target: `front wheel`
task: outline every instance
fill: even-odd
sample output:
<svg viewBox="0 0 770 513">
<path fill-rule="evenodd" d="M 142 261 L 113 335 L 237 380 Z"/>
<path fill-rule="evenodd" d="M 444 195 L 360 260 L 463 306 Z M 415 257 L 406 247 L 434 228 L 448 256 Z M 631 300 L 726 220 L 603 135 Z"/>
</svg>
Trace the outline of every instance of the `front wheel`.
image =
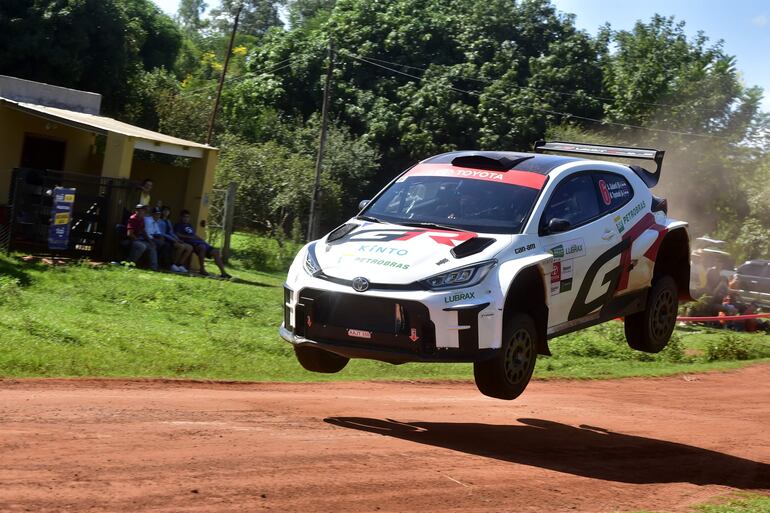
<svg viewBox="0 0 770 513">
<path fill-rule="evenodd" d="M 678 308 L 678 289 L 675 280 L 670 276 L 666 275 L 657 279 L 649 291 L 645 310 L 628 316 L 624 319 L 626 339 L 630 347 L 636 350 L 651 353 L 657 353 L 664 349 L 668 343 L 675 327 Z"/>
<path fill-rule="evenodd" d="M 482 394 L 499 399 L 512 400 L 519 396 L 526 388 L 530 380 L 535 366 L 537 351 L 537 332 L 534 320 L 528 314 L 518 313 L 506 324 L 502 346 L 497 355 L 492 359 L 474 363 L 474 374 L 476 385 Z"/>
<path fill-rule="evenodd" d="M 321 373 L 336 373 L 342 370 L 349 362 L 349 358 L 338 355 L 315 347 L 305 346 L 295 346 L 294 349 L 296 357 L 302 367 L 309 371 Z"/>
</svg>

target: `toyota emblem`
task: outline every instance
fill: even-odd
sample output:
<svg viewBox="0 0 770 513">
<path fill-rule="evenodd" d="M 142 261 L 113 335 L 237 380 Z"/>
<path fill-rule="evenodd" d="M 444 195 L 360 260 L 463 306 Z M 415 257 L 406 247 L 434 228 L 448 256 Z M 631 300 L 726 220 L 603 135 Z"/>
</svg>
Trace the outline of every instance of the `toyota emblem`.
<svg viewBox="0 0 770 513">
<path fill-rule="evenodd" d="M 369 289 L 370 283 L 366 278 L 362 277 L 357 277 L 352 280 L 352 288 L 359 292 L 363 292 Z"/>
</svg>

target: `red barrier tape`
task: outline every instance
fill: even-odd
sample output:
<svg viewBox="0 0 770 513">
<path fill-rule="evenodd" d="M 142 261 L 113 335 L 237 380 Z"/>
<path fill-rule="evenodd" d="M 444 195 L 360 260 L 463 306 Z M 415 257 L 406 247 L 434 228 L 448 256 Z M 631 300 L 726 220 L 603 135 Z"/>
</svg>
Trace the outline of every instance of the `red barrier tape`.
<svg viewBox="0 0 770 513">
<path fill-rule="evenodd" d="M 751 319 L 766 318 L 770 317 L 770 313 L 763 313 L 759 314 L 755 314 L 732 316 L 721 316 L 699 317 L 677 317 L 677 322 L 696 322 L 719 321 L 739 321 Z"/>
</svg>

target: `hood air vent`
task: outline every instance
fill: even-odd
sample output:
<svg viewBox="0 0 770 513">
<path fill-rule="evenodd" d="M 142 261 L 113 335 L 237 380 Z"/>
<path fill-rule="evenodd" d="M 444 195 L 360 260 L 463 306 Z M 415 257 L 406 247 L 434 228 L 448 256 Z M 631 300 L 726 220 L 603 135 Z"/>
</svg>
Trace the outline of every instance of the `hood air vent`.
<svg viewBox="0 0 770 513">
<path fill-rule="evenodd" d="M 451 250 L 451 253 L 454 257 L 459 259 L 474 255 L 482 251 L 494 243 L 496 240 L 491 238 L 475 237 L 477 238 L 470 239 L 460 244 Z"/>
</svg>

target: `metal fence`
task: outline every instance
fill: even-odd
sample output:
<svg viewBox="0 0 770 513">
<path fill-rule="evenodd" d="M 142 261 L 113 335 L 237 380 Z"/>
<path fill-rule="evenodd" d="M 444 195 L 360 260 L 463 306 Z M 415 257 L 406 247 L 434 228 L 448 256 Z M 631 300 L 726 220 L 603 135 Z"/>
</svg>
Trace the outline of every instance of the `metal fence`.
<svg viewBox="0 0 770 513">
<path fill-rule="evenodd" d="M 230 252 L 231 238 L 234 226 L 233 220 L 234 216 L 235 199 L 237 190 L 237 183 L 232 182 L 227 188 L 213 189 L 209 196 L 208 235 L 208 241 L 210 245 L 222 247 L 222 254 L 225 261 L 229 260 Z"/>
<path fill-rule="evenodd" d="M 106 260 L 116 257 L 119 251 L 117 240 L 119 226 L 125 223 L 131 204 L 131 197 L 138 184 L 124 179 L 106 178 L 90 175 L 57 171 L 32 169 L 14 169 L 12 177 L 9 212 L 5 231 L 6 249 L 41 254 L 52 254 L 70 257 Z M 53 190 L 57 187 L 76 188 L 75 201 L 72 207 L 70 230 L 67 248 L 63 250 L 49 250 L 48 238 L 53 204 Z"/>
</svg>

